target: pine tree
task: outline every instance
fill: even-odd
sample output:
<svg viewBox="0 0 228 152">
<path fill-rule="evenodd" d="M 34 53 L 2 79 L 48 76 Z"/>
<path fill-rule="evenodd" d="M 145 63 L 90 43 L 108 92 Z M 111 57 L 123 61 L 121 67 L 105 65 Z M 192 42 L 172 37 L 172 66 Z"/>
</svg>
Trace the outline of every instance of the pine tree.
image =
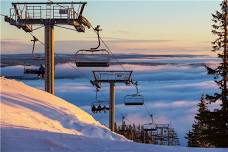
<svg viewBox="0 0 228 152">
<path fill-rule="evenodd" d="M 223 108 L 227 108 L 227 97 L 228 93 L 227 86 L 227 71 L 228 69 L 227 64 L 228 60 L 227 59 L 228 54 L 227 35 L 227 9 L 227 0 L 225 0 L 220 4 L 221 8 L 221 11 L 217 11 L 213 14 L 212 15 L 212 20 L 214 23 L 212 26 L 212 33 L 217 37 L 212 43 L 212 51 L 218 53 L 218 57 L 222 59 L 222 62 L 215 68 L 206 67 L 208 72 L 208 74 L 213 75 L 216 83 L 218 86 L 220 90 L 220 92 L 216 93 L 213 95 L 207 95 L 206 98 L 208 101 L 213 102 L 220 100 L 222 101 L 222 106 L 226 106 Z"/>
<path fill-rule="evenodd" d="M 206 102 L 204 98 L 206 97 L 202 96 L 201 101 L 197 106 L 198 106 L 198 113 L 196 114 L 194 123 L 192 126 L 192 130 L 187 133 L 187 137 L 186 137 L 188 140 L 188 146 L 193 147 L 209 147 L 210 145 L 208 141 L 208 137 L 210 136 L 208 123 L 211 118 L 210 117 L 210 113 L 207 107 Z"/>
<path fill-rule="evenodd" d="M 217 53 L 219 58 L 221 59 L 221 63 L 215 68 L 213 68 L 206 66 L 209 75 L 214 75 L 214 80 L 218 87 L 218 91 L 211 95 L 207 94 L 206 96 L 202 98 L 199 107 L 199 112 L 195 118 L 196 120 L 192 127 L 192 131 L 187 134 L 188 144 L 189 146 L 212 147 L 212 146 L 219 147 L 228 147 L 228 95 L 227 82 L 228 78 L 227 74 L 228 68 L 227 63 L 228 65 L 228 58 L 227 60 L 228 55 L 227 26 L 227 22 L 228 17 L 227 12 L 228 0 L 223 0 L 220 5 L 221 7 L 220 11 L 216 11 L 212 16 L 212 20 L 214 24 L 212 26 L 212 34 L 216 35 L 216 39 L 212 43 L 212 51 Z M 221 102 L 219 109 L 210 111 L 209 110 L 203 111 L 202 106 L 203 106 L 202 101 L 210 104 L 212 103 Z"/>
<path fill-rule="evenodd" d="M 209 140 L 210 143 L 217 147 L 228 147 L 228 93 L 227 84 L 228 74 L 227 76 L 228 68 L 228 49 L 228 42 L 227 33 L 228 17 L 227 13 L 228 9 L 227 10 L 228 4 L 228 0 L 223 0 L 221 4 L 220 3 L 221 8 L 220 11 L 216 11 L 212 16 L 212 20 L 214 24 L 212 26 L 212 32 L 217 38 L 212 43 L 213 45 L 211 50 L 218 53 L 218 57 L 222 60 L 220 64 L 215 68 L 214 69 L 209 67 L 207 67 L 208 73 L 209 74 L 214 76 L 215 82 L 220 90 L 217 92 L 213 94 L 215 95 L 206 95 L 206 100 L 210 103 L 218 102 L 221 101 L 221 105 L 220 109 L 217 110 L 210 113 L 211 118 L 209 123 L 210 127 L 209 128 L 212 133 L 210 133 Z"/>
</svg>

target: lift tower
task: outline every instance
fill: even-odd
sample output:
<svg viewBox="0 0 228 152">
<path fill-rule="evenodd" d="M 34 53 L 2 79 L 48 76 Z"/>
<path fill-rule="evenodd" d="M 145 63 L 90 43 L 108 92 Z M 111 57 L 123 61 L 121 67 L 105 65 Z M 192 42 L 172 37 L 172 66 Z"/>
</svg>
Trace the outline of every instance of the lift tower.
<svg viewBox="0 0 228 152">
<path fill-rule="evenodd" d="M 110 93 L 109 110 L 109 127 L 111 131 L 115 131 L 115 84 L 118 83 L 124 83 L 127 85 L 132 84 L 133 82 L 131 77 L 132 73 L 132 71 L 93 71 L 94 80 L 91 81 L 91 83 L 99 89 L 102 86 L 99 84 L 104 83 L 109 83 L 110 85 Z"/>
<path fill-rule="evenodd" d="M 82 15 L 84 8 L 87 3 L 85 2 L 19 2 L 15 3 L 11 3 L 13 7 L 10 10 L 10 16 L 5 16 L 5 21 L 21 29 L 22 29 L 26 32 L 33 32 L 33 25 L 40 25 L 44 26 L 45 48 L 45 91 L 50 92 L 48 93 L 54 94 L 54 26 L 58 24 L 59 25 L 69 25 L 75 27 L 76 31 L 81 32 L 85 32 L 85 27 L 90 28 L 91 26 L 88 20 L 84 17 Z"/>
</svg>

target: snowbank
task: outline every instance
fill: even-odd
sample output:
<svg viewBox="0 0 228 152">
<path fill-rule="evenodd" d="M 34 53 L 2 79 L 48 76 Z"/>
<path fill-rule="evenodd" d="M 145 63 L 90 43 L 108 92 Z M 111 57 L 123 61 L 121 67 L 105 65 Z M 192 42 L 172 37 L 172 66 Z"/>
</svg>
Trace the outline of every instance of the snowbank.
<svg viewBox="0 0 228 152">
<path fill-rule="evenodd" d="M 1 123 L 1 152 L 48 152 L 52 151 L 57 152 L 143 152 L 201 152 L 226 152 L 228 149 L 206 149 L 198 148 L 176 147 L 139 144 L 130 142 L 121 136 L 111 132 L 109 129 L 102 125 L 86 112 L 75 106 L 59 98 L 37 89 L 28 86 L 14 80 L 9 80 L 1 77 L 0 81 L 1 91 Z"/>
</svg>

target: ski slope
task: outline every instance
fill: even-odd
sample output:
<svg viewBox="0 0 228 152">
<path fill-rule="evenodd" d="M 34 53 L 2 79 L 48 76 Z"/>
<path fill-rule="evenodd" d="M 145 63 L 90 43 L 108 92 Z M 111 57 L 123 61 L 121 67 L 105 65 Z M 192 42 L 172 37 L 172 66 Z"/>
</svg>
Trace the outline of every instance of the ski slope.
<svg viewBox="0 0 228 152">
<path fill-rule="evenodd" d="M 1 152 L 47 152 L 51 151 L 58 152 L 143 152 L 163 152 L 226 152 L 228 149 L 212 149 L 178 147 L 174 147 L 140 144 L 134 143 L 117 134 L 112 132 L 106 127 L 102 125 L 90 115 L 76 106 L 69 103 L 57 97 L 40 90 L 28 86 L 23 83 L 1 77 L 0 83 L 1 87 L 1 115 L 0 119 L 1 129 Z M 79 98 L 77 102 L 81 102 Z"/>
</svg>

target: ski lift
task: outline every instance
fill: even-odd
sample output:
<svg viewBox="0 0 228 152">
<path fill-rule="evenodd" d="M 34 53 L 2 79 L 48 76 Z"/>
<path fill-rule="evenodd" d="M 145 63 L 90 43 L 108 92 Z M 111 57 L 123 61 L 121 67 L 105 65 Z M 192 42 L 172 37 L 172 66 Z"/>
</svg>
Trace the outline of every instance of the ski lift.
<svg viewBox="0 0 228 152">
<path fill-rule="evenodd" d="M 77 67 L 109 67 L 110 63 L 110 53 L 105 49 L 98 49 L 100 46 L 100 40 L 99 31 L 101 31 L 102 30 L 98 28 L 101 27 L 98 25 L 94 30 L 96 31 L 98 38 L 98 45 L 97 47 L 86 50 L 87 49 L 80 50 L 75 53 L 75 63 Z"/>
<path fill-rule="evenodd" d="M 98 99 L 98 97 L 97 92 L 98 94 L 98 89 L 96 89 L 96 101 L 91 104 L 91 110 L 94 114 L 103 112 L 106 113 L 106 111 L 110 110 L 109 109 L 109 102 L 106 102 L 108 101 Z"/>
<path fill-rule="evenodd" d="M 27 67 L 32 65 L 24 64 L 24 74 L 35 74 L 39 76 L 37 77 L 44 78 L 45 70 L 45 68 L 41 63 L 39 68 L 29 68 Z M 37 41 L 39 41 L 37 37 L 36 39 L 36 37 L 32 35 L 33 37 L 33 39 L 31 41 L 33 42 L 32 53 L 33 60 L 43 60 L 40 56 L 36 56 L 34 53 L 35 45 Z"/>
<path fill-rule="evenodd" d="M 31 65 L 28 65 L 24 64 L 24 74 L 36 74 L 39 76 L 37 77 L 44 78 L 45 70 L 45 68 L 41 63 L 39 68 L 29 68 L 27 67 Z M 36 56 L 34 53 L 35 45 L 38 40 L 39 42 L 39 39 L 35 37 L 35 36 L 31 34 L 33 38 L 31 41 L 33 42 L 32 51 L 32 55 L 34 60 L 42 60 L 44 59 L 39 56 Z"/>
<path fill-rule="evenodd" d="M 134 84 L 136 88 L 136 92 L 137 91 L 135 94 L 127 95 L 124 97 L 124 104 L 128 106 L 133 105 L 137 106 L 138 105 L 144 105 L 144 97 L 140 94 L 139 93 L 138 89 L 138 85 L 136 81 Z"/>
<path fill-rule="evenodd" d="M 91 111 L 94 113 L 99 113 L 104 112 L 105 113 L 109 110 L 109 106 L 107 101 L 101 100 L 97 100 L 97 101 L 91 104 Z"/>
<path fill-rule="evenodd" d="M 151 123 L 144 124 L 143 126 L 143 130 L 146 131 L 153 131 L 151 132 L 156 131 L 157 131 L 157 128 L 155 123 L 154 125 L 153 116 L 152 114 L 150 115 L 151 119 Z"/>
<path fill-rule="evenodd" d="M 151 123 L 147 123 L 149 124 L 144 124 L 143 126 L 143 130 L 146 131 L 157 131 L 156 125 Z"/>
<path fill-rule="evenodd" d="M 41 64 L 39 68 L 27 68 L 25 64 L 24 65 L 24 74 L 34 74 L 38 75 L 39 78 L 44 78 L 45 70 L 44 66 Z"/>
</svg>

